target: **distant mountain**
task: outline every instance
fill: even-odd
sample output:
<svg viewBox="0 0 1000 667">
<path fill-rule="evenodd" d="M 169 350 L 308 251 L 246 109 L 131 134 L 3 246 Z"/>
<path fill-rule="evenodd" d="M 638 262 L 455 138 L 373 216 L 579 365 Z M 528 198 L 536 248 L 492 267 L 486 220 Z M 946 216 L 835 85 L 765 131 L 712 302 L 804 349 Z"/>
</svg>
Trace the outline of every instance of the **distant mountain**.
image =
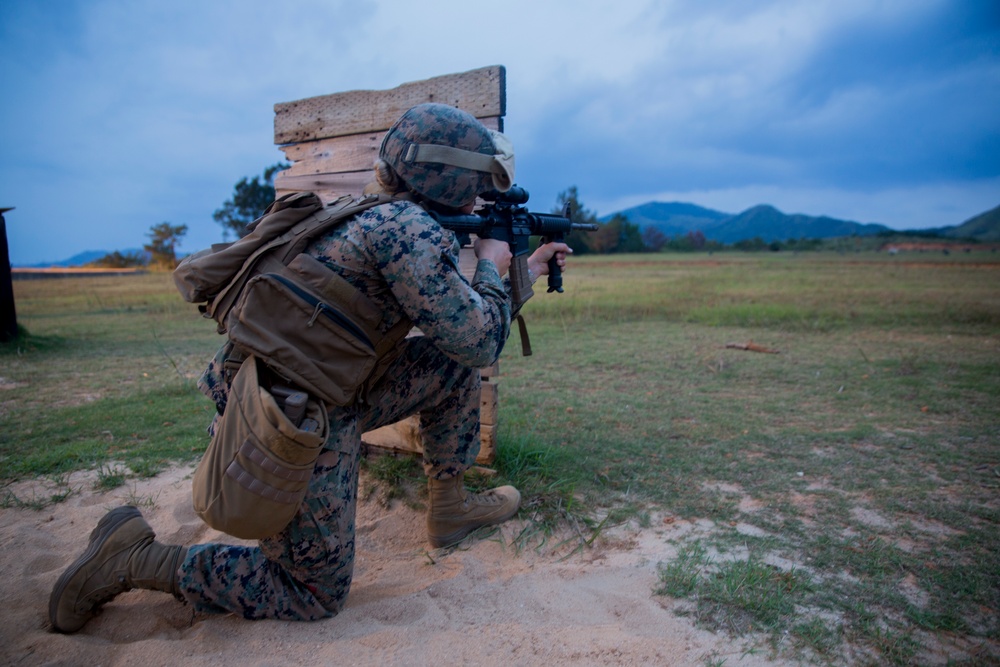
<svg viewBox="0 0 1000 667">
<path fill-rule="evenodd" d="M 941 230 L 942 235 L 952 238 L 972 238 L 981 241 L 1000 241 L 1000 205 L 992 209 L 967 220 L 959 225 Z"/>
<path fill-rule="evenodd" d="M 736 215 L 721 212 L 686 203 L 665 203 L 651 202 L 619 212 L 642 229 L 649 227 L 655 227 L 668 236 L 676 236 L 699 230 L 709 239 L 728 244 L 757 237 L 767 242 L 801 238 L 830 238 L 856 235 L 863 236 L 874 235 L 889 229 L 880 224 L 865 224 L 822 216 L 816 217 L 800 214 L 788 215 L 769 205 L 758 205 Z M 613 215 L 609 215 L 600 219 L 607 222 Z"/>
<path fill-rule="evenodd" d="M 102 258 L 114 251 L 98 250 L 88 250 L 77 254 L 67 259 L 61 261 L 40 263 L 30 265 L 26 265 L 22 268 L 72 267 L 80 267 Z M 146 251 L 139 249 L 129 249 L 120 251 L 122 254 L 141 253 Z"/>
<path fill-rule="evenodd" d="M 832 238 L 850 236 L 871 236 L 889 230 L 887 226 L 876 224 L 864 224 L 836 219 L 824 216 L 816 217 L 800 214 L 788 215 L 769 205 L 758 205 L 726 220 L 712 231 L 713 237 L 706 232 L 706 238 L 712 238 L 727 244 L 756 237 L 760 237 L 766 242 L 803 238 Z"/>
<path fill-rule="evenodd" d="M 673 203 L 651 202 L 620 212 L 632 222 L 641 228 L 655 227 L 668 236 L 682 235 L 695 230 L 704 230 L 732 217 L 732 214 L 717 211 L 688 203 L 672 202 Z M 601 221 L 605 222 L 613 216 L 604 216 Z"/>
</svg>

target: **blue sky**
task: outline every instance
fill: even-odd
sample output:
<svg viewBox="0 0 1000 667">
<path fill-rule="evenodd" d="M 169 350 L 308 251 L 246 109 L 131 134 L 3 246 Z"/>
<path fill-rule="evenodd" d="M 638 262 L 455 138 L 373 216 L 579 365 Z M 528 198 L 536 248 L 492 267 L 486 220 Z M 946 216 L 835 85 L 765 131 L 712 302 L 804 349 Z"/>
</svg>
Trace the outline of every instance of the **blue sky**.
<svg viewBox="0 0 1000 667">
<path fill-rule="evenodd" d="M 617 0 L 512 0 L 507 2 L 375 0 L 171 0 L 6 0 L 0 4 L 0 206 L 17 208 L 5 215 L 13 265 L 62 260 L 84 250 L 141 248 L 150 227 L 161 222 L 189 225 L 180 252 L 192 252 L 224 239 L 212 216 L 241 177 L 256 175 L 284 157 L 273 144 L 273 104 L 346 90 L 390 88 L 411 81 L 498 64 L 507 67 L 507 131 L 517 150 L 518 182 L 532 193 L 532 209 L 550 211 L 559 192 L 575 184 L 585 205 L 602 215 L 650 201 L 685 201 L 733 213 L 764 202 L 790 213 L 820 214 L 906 229 L 955 224 L 1000 204 L 1000 4 L 993 0 L 759 0 Z"/>
</svg>

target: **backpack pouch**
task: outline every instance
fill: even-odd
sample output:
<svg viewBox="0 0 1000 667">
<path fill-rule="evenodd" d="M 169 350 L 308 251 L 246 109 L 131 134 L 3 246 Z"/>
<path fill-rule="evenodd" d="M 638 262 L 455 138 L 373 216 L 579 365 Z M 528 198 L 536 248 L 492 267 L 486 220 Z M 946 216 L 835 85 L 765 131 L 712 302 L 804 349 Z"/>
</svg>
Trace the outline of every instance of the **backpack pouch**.
<svg viewBox="0 0 1000 667">
<path fill-rule="evenodd" d="M 293 384 L 323 399 L 327 404 L 341 406 L 353 403 L 360 388 L 375 368 L 378 356 L 375 343 L 380 337 L 375 325 L 381 318 L 381 313 L 353 288 L 345 289 L 346 282 L 312 257 L 302 254 L 285 266 L 252 278 L 227 318 L 228 335 L 236 345 L 257 357 Z"/>
<path fill-rule="evenodd" d="M 307 491 L 314 466 L 328 434 L 329 426 L 326 408 L 321 402 L 310 399 L 307 403 L 302 428 L 295 425 L 278 405 L 274 397 L 260 384 L 258 361 L 251 356 L 242 363 L 232 382 L 224 414 L 217 421 L 214 435 L 194 474 L 192 488 L 194 510 L 211 527 L 239 538 L 258 539 L 279 533 L 294 517 Z"/>
</svg>

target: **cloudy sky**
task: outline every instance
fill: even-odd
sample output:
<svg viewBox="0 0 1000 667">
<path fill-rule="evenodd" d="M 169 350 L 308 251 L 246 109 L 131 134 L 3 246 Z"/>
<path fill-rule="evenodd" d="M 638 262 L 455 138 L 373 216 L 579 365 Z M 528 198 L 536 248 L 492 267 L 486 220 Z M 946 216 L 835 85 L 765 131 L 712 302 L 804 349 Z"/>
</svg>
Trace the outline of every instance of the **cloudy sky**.
<svg viewBox="0 0 1000 667">
<path fill-rule="evenodd" d="M 498 64 L 507 67 L 507 131 L 518 151 L 518 182 L 531 192 L 533 210 L 552 210 L 559 192 L 575 184 L 585 205 L 602 215 L 648 201 L 685 201 L 732 213 L 766 202 L 788 213 L 820 214 L 907 229 L 954 224 L 1000 204 L 1000 4 L 995 0 L 616 0 L 510 0 L 505 2 L 381 0 L 4 0 L 0 5 L 0 206 L 17 208 L 5 215 L 13 265 L 62 260 L 82 251 L 140 248 L 155 223 L 188 224 L 181 252 L 196 251 L 224 238 L 211 213 L 232 195 L 234 183 L 284 158 L 273 144 L 273 104 L 346 90 L 391 88 L 406 82 Z"/>
</svg>

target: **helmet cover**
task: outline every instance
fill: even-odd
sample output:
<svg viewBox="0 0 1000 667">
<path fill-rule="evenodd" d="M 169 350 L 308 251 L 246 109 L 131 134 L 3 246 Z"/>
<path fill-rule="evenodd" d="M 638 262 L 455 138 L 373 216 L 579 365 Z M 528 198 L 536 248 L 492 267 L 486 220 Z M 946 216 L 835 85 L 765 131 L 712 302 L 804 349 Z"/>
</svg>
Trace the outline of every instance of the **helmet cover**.
<svg viewBox="0 0 1000 667">
<path fill-rule="evenodd" d="M 411 189 L 430 200 L 448 207 L 457 208 L 470 203 L 481 193 L 491 190 L 506 191 L 512 186 L 514 174 L 514 158 L 512 145 L 504 135 L 487 128 L 468 112 L 443 104 L 427 103 L 413 107 L 402 115 L 387 132 L 380 147 L 379 157 L 390 165 Z"/>
</svg>

